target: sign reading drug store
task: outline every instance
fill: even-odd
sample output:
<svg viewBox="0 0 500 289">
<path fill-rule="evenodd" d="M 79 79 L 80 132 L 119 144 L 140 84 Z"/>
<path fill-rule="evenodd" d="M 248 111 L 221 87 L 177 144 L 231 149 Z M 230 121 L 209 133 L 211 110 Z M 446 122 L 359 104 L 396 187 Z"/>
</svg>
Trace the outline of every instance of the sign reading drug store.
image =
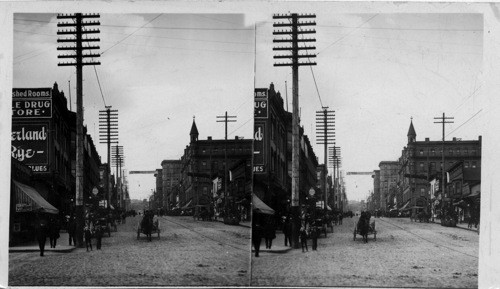
<svg viewBox="0 0 500 289">
<path fill-rule="evenodd" d="M 52 88 L 14 88 L 12 92 L 12 115 L 13 119 L 40 118 L 52 118 Z"/>
<path fill-rule="evenodd" d="M 265 163 L 266 157 L 265 137 L 266 127 L 266 123 L 268 116 L 268 90 L 265 88 L 255 88 L 254 95 L 254 140 L 253 173 L 256 174 L 265 173 L 266 171 Z"/>
</svg>

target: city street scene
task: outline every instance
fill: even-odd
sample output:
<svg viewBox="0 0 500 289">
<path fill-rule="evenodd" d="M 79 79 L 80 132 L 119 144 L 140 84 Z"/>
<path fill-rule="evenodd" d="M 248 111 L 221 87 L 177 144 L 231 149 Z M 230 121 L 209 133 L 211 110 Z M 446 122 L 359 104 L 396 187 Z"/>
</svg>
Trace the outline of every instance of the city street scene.
<svg viewBox="0 0 500 289">
<path fill-rule="evenodd" d="M 252 174 L 252 97 L 254 77 L 254 24 L 246 22 L 245 14 L 23 14 L 14 14 L 14 23 L 9 248 L 9 285 L 24 286 L 182 286 L 225 286 L 248 285 L 250 281 Z"/>
<path fill-rule="evenodd" d="M 373 287 L 478 287 L 478 280 L 481 192 L 481 167 L 482 135 L 487 102 L 481 88 L 483 48 L 483 16 L 478 14 L 330 14 L 326 11 L 305 11 L 269 15 L 267 19 L 257 23 L 256 84 L 254 95 L 254 171 L 251 284 L 257 286 L 350 286 Z"/>
</svg>

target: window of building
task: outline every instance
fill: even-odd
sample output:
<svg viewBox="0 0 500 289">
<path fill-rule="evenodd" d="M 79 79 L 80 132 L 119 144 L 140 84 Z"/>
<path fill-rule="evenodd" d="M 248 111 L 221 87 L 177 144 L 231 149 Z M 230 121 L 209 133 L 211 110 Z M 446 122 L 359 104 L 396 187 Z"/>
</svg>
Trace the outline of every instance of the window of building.
<svg viewBox="0 0 500 289">
<path fill-rule="evenodd" d="M 469 162 L 464 162 L 464 166 L 465 168 L 469 168 Z"/>
<path fill-rule="evenodd" d="M 420 190 L 421 194 L 424 194 L 425 192 L 425 188 L 421 188 Z"/>
<path fill-rule="evenodd" d="M 436 152 L 434 148 L 432 149 L 431 150 L 431 155 L 434 156 L 435 156 Z"/>
<path fill-rule="evenodd" d="M 449 154 L 450 156 L 453 155 L 453 149 L 449 149 Z"/>
<path fill-rule="evenodd" d="M 419 152 L 420 156 L 423 156 L 424 154 L 424 152 L 422 148 Z"/>
<path fill-rule="evenodd" d="M 435 162 L 431 162 L 430 165 L 430 169 L 431 171 L 435 171 L 436 169 L 436 163 Z"/>
<path fill-rule="evenodd" d="M 473 161 L 471 165 L 472 168 L 476 168 L 477 166 L 477 162 L 475 161 Z"/>
<path fill-rule="evenodd" d="M 206 149 L 204 147 L 202 150 L 203 155 L 205 152 L 206 154 Z"/>
<path fill-rule="evenodd" d="M 421 171 L 425 170 L 424 169 L 424 162 L 420 162 L 420 165 L 419 166 Z"/>
<path fill-rule="evenodd" d="M 468 150 L 469 149 L 465 148 L 463 150 L 463 155 L 467 155 L 468 154 Z"/>
<path fill-rule="evenodd" d="M 456 150 L 456 154 L 459 155 L 460 155 L 460 148 L 457 148 Z"/>
<path fill-rule="evenodd" d="M 206 166 L 206 161 L 202 161 L 202 166 Z"/>
<path fill-rule="evenodd" d="M 443 162 L 440 162 L 440 168 L 443 169 Z"/>
</svg>

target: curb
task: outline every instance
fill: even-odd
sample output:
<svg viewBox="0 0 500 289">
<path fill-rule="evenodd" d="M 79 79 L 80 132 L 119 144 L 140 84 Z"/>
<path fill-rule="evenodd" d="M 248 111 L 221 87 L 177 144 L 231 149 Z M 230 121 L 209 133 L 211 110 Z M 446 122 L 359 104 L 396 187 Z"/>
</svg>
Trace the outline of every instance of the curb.
<svg viewBox="0 0 500 289">
<path fill-rule="evenodd" d="M 40 251 L 38 247 L 10 247 L 9 249 L 9 253 L 14 252 L 38 252 Z M 52 252 L 65 253 L 72 252 L 77 247 L 70 247 L 66 246 L 65 248 L 45 248 L 44 252 Z"/>
<path fill-rule="evenodd" d="M 280 249 L 260 249 L 259 253 L 265 253 L 263 252 L 272 253 L 285 253 L 293 249 L 292 247 L 277 247 Z M 252 252 L 255 252 L 254 248 L 253 250 L 252 248 Z"/>
</svg>

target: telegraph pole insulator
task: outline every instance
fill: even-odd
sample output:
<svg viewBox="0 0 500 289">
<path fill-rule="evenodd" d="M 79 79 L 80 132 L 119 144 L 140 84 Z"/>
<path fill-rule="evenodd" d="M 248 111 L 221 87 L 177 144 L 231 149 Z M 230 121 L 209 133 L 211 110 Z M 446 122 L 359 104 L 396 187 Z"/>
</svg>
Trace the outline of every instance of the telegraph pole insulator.
<svg viewBox="0 0 500 289">
<path fill-rule="evenodd" d="M 107 144 L 107 167 L 106 176 L 107 206 L 108 210 L 110 209 L 111 199 L 111 187 L 109 183 L 111 171 L 111 143 L 118 143 L 118 110 L 112 110 L 110 106 L 106 106 L 104 110 L 99 111 L 99 138 L 100 143 Z"/>
</svg>

